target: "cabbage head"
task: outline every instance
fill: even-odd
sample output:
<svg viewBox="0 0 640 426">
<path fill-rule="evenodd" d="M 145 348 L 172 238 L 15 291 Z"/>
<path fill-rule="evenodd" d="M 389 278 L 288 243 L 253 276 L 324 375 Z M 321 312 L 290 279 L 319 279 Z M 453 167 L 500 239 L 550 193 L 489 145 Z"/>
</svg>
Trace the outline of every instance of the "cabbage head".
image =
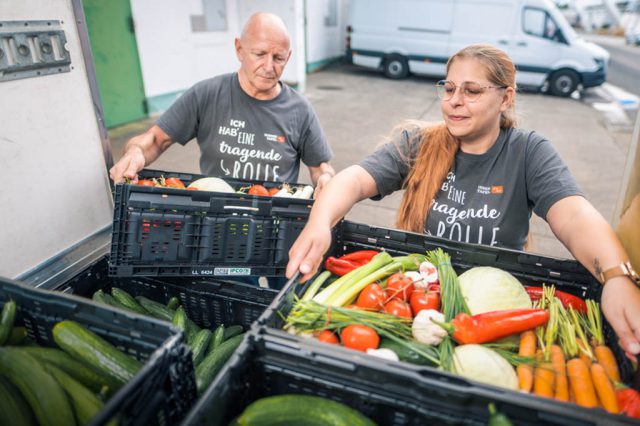
<svg viewBox="0 0 640 426">
<path fill-rule="evenodd" d="M 466 301 L 472 315 L 492 311 L 532 307 L 532 303 L 530 298 L 522 284 L 510 273 L 494 267 L 483 266 L 470 269 L 459 276 L 459 281 L 462 294 Z"/>
</svg>

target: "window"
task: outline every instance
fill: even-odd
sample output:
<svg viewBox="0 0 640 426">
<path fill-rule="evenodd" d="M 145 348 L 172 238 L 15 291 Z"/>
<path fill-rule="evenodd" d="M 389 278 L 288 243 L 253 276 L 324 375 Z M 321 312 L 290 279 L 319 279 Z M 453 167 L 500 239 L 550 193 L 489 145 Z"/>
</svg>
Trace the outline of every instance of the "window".
<svg viewBox="0 0 640 426">
<path fill-rule="evenodd" d="M 526 34 L 539 37 L 558 42 L 566 43 L 565 39 L 560 29 L 553 18 L 544 10 L 531 8 L 525 8 L 523 18 L 523 29 Z"/>
<path fill-rule="evenodd" d="M 227 30 L 226 0 L 202 0 L 203 15 L 191 15 L 191 28 L 192 32 L 202 32 L 225 31 Z"/>
</svg>

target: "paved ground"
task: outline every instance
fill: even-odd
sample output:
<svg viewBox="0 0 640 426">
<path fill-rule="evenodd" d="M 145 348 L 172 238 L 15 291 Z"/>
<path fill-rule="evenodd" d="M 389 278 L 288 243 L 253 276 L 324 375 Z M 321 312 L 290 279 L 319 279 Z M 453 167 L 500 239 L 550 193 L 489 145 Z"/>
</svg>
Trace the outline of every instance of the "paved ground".
<svg viewBox="0 0 640 426">
<path fill-rule="evenodd" d="M 335 153 L 334 167 L 338 170 L 355 163 L 374 150 L 394 126 L 404 119 L 435 121 L 440 119 L 439 104 L 436 100 L 433 79 L 414 77 L 401 81 L 392 81 L 376 73 L 345 65 L 337 65 L 308 76 L 306 95 L 316 110 Z M 521 127 L 534 129 L 551 140 L 567 163 L 588 198 L 608 221 L 612 221 L 631 136 L 632 127 L 628 125 L 612 125 L 605 115 L 579 99 L 566 99 L 531 93 L 523 93 L 518 96 L 517 109 L 521 118 Z M 365 201 L 354 208 L 346 218 L 376 226 L 393 227 L 396 209 L 402 194 L 397 193 L 379 202 Z M 153 168 L 171 171 L 199 172 L 197 143 L 191 143 L 184 147 L 174 145 L 154 164 Z M 557 241 L 544 221 L 534 216 L 532 220 L 533 244 L 532 251 L 555 257 L 571 257 L 565 248 Z M 146 129 L 153 120 L 149 119 L 110 130 L 114 156 L 118 158 L 127 139 L 131 136 Z M 589 95 L 598 102 L 607 102 L 606 94 Z M 308 181 L 306 171 L 299 180 Z"/>
</svg>

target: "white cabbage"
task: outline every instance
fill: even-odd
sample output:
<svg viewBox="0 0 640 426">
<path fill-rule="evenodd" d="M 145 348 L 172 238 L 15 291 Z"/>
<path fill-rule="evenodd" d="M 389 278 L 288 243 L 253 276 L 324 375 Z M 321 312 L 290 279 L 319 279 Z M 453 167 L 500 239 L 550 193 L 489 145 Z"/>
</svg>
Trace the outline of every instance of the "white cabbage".
<svg viewBox="0 0 640 426">
<path fill-rule="evenodd" d="M 470 344 L 457 346 L 454 351 L 454 365 L 456 373 L 461 376 L 484 383 L 513 390 L 518 390 L 518 379 L 515 370 L 507 360 L 494 351 L 481 345 Z"/>
<path fill-rule="evenodd" d="M 487 312 L 510 309 L 525 308 L 531 308 L 532 304 L 531 300 L 524 287 L 514 276 L 507 272 L 494 267 L 475 267 L 465 272 L 459 276 L 459 281 L 463 297 L 464 297 L 472 315 Z"/>
<path fill-rule="evenodd" d="M 195 188 L 199 190 L 216 192 L 231 193 L 235 193 L 235 190 L 226 182 L 223 179 L 215 177 L 209 177 L 205 178 L 202 178 L 195 181 L 188 185 L 188 188 Z"/>
</svg>

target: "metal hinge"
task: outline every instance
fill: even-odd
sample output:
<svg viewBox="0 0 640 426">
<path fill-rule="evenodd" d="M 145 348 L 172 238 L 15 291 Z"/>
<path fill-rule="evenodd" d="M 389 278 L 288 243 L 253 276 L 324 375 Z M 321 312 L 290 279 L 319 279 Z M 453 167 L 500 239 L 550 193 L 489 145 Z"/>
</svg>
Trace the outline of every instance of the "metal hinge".
<svg viewBox="0 0 640 426">
<path fill-rule="evenodd" d="M 128 23 L 129 31 L 133 34 L 135 34 L 135 22 L 132 16 L 129 16 L 127 19 Z"/>
</svg>

